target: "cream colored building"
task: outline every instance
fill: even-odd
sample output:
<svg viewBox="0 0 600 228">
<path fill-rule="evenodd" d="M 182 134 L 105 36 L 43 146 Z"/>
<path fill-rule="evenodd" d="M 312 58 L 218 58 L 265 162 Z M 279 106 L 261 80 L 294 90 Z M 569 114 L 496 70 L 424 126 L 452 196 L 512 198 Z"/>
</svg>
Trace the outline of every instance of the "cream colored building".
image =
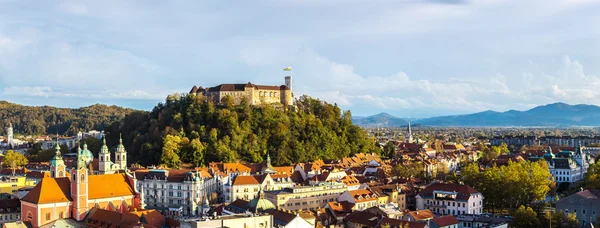
<svg viewBox="0 0 600 228">
<path fill-rule="evenodd" d="M 288 175 L 282 174 L 264 174 L 260 175 L 250 175 L 252 176 L 239 175 L 234 178 L 231 187 L 230 197 L 231 201 L 238 199 L 242 199 L 248 201 L 258 197 L 258 194 L 261 190 L 266 191 L 273 191 L 280 190 L 285 188 L 292 187 L 296 185 Z"/>
<path fill-rule="evenodd" d="M 210 97 L 219 105 L 227 95 L 234 99 L 233 100 L 235 105 L 239 105 L 244 97 L 250 105 L 271 104 L 293 105 L 293 99 L 291 83 L 291 76 L 285 76 L 285 84 L 280 86 L 256 85 L 249 82 L 246 84 L 223 84 L 213 87 L 202 88 L 202 86 L 198 87 L 194 86 L 190 91 L 190 94 L 200 95 Z"/>
<path fill-rule="evenodd" d="M 295 211 L 300 210 L 312 210 L 325 207 L 328 202 L 334 202 L 343 193 L 347 191 L 347 188 L 344 184 L 335 182 L 324 182 L 311 186 L 299 186 L 286 188 L 282 190 L 266 192 L 265 198 L 269 200 L 280 209 L 291 210 Z"/>
</svg>

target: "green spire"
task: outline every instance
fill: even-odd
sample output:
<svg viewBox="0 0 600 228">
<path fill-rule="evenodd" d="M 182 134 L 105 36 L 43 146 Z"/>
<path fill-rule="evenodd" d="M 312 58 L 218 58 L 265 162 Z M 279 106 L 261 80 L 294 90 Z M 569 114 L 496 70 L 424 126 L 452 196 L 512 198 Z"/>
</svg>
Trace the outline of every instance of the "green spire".
<svg viewBox="0 0 600 228">
<path fill-rule="evenodd" d="M 103 154 L 107 154 L 109 153 L 108 148 L 106 144 L 106 137 L 104 137 L 103 140 L 103 145 L 102 145 L 100 153 Z"/>
</svg>

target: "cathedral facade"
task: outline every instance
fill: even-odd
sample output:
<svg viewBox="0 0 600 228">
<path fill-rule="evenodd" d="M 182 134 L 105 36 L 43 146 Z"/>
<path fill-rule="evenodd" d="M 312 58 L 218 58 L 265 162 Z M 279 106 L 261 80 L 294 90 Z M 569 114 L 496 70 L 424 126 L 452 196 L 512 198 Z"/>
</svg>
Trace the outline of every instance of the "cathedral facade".
<svg viewBox="0 0 600 228">
<path fill-rule="evenodd" d="M 202 86 L 199 87 L 195 86 L 190 90 L 190 94 L 211 97 L 216 104 L 221 104 L 226 96 L 228 96 L 232 98 L 235 105 L 239 105 L 245 98 L 250 105 L 272 104 L 293 105 L 292 84 L 292 80 L 291 76 L 285 76 L 285 84 L 280 86 L 258 85 L 249 82 L 246 84 L 223 84 L 212 87 L 203 88 Z"/>
<path fill-rule="evenodd" d="M 93 172 L 89 168 L 93 159 L 92 153 L 88 150 L 86 145 L 78 151 L 77 159 L 73 167 L 67 168 L 60 152 L 60 148 L 57 143 L 55 156 L 51 159 L 51 177 L 44 177 L 21 201 L 21 215 L 23 220 L 31 223 L 32 227 L 39 227 L 59 219 L 66 219 L 71 218 L 77 221 L 82 221 L 93 208 L 98 208 L 123 213 L 139 208 L 144 203 L 140 193 L 135 190 L 136 179 L 127 172 L 115 173 L 115 168 L 126 168 L 124 157 L 117 158 L 116 164 L 104 159 L 106 167 L 111 167 L 111 170 L 99 170 L 105 175 L 89 175 Z M 118 148 L 115 156 L 126 156 L 123 148 L 120 154 Z M 108 151 L 104 145 L 100 156 L 102 161 L 103 153 Z"/>
</svg>

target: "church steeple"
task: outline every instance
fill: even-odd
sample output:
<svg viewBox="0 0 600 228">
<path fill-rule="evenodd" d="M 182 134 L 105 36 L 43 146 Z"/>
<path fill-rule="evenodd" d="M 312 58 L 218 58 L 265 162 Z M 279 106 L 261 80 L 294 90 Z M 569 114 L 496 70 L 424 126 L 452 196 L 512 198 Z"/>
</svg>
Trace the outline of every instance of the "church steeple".
<svg viewBox="0 0 600 228">
<path fill-rule="evenodd" d="M 413 138 L 411 127 L 410 120 L 408 120 L 407 133 L 406 137 L 405 138 L 406 142 L 409 143 L 413 143 L 414 139 Z"/>
<path fill-rule="evenodd" d="M 122 135 L 120 134 L 119 140 L 119 144 L 115 153 L 115 163 L 119 165 L 122 170 L 127 170 L 127 152 L 123 144 Z"/>
<path fill-rule="evenodd" d="M 55 178 L 60 177 L 65 177 L 66 173 L 66 168 L 64 164 L 64 159 L 63 161 L 58 140 L 58 134 L 57 137 L 55 149 L 56 150 L 55 155 L 50 162 L 51 166 L 51 177 Z"/>
<path fill-rule="evenodd" d="M 103 144 L 101 148 L 101 150 L 98 156 L 99 156 L 98 170 L 100 174 L 106 174 L 110 173 L 111 169 L 111 165 L 112 163 L 110 160 L 110 155 L 108 147 L 106 144 L 106 137 L 104 137 L 103 140 Z"/>
</svg>

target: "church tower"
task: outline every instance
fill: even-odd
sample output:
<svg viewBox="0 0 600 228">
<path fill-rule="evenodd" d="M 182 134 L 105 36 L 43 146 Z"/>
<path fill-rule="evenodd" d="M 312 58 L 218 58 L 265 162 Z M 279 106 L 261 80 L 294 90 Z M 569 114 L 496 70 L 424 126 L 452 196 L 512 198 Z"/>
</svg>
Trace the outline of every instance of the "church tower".
<svg viewBox="0 0 600 228">
<path fill-rule="evenodd" d="M 7 129 L 6 128 L 7 134 L 7 138 L 8 144 L 10 148 L 14 148 L 14 141 L 13 130 L 12 123 L 9 122 L 9 125 Z"/>
<path fill-rule="evenodd" d="M 88 171 L 86 163 L 81 153 L 79 153 L 76 166 L 72 168 L 71 172 L 72 176 L 71 183 L 71 197 L 73 201 L 72 206 L 72 218 L 78 221 L 82 221 L 88 213 L 88 175 Z"/>
<path fill-rule="evenodd" d="M 413 136 L 412 134 L 410 121 L 408 121 L 407 134 L 405 138 L 405 139 L 407 143 L 413 143 L 414 139 L 413 140 Z"/>
<path fill-rule="evenodd" d="M 53 178 L 67 177 L 66 176 L 66 167 L 60 151 L 60 147 L 58 143 L 58 138 L 55 147 L 56 151 L 55 155 L 50 162 L 51 176 Z"/>
<path fill-rule="evenodd" d="M 108 148 L 106 144 L 106 139 L 104 136 L 103 143 L 99 155 L 99 162 L 98 167 L 100 175 L 101 174 L 105 174 L 110 173 L 111 169 L 111 165 L 110 154 Z"/>
<path fill-rule="evenodd" d="M 122 138 L 120 134 L 119 144 L 116 151 L 115 156 L 115 163 L 119 165 L 121 169 L 126 170 L 127 170 L 127 150 L 126 152 L 124 145 L 123 147 Z"/>
</svg>

